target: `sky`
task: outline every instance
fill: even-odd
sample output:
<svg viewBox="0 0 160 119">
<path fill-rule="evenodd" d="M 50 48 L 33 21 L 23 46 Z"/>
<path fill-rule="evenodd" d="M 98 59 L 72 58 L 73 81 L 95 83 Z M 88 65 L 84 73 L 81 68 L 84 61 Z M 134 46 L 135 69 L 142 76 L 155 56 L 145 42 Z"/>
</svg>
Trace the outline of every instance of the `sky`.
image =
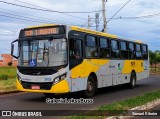
<svg viewBox="0 0 160 119">
<path fill-rule="evenodd" d="M 91 13 L 71 13 L 73 14 L 68 13 L 64 14 L 65 13 L 59 13 L 36 10 L 20 7 L 15 5 L 19 5 L 41 9 L 45 8 L 53 11 L 70 12 L 82 12 L 95 11 L 99 11 L 100 15 L 100 20 L 99 31 L 101 31 L 103 26 L 102 11 L 101 13 L 102 7 L 102 0 L 26 0 L 0 0 L 0 54 L 6 53 L 10 53 L 10 46 L 11 42 L 17 39 L 20 29 L 30 26 L 54 23 L 72 25 L 76 25 L 87 28 L 88 22 L 88 15 L 92 17 L 91 22 L 92 26 L 91 29 L 95 30 L 95 12 Z M 160 0 L 131 0 L 111 21 L 107 23 L 107 32 L 115 35 L 134 40 L 140 40 L 148 44 L 150 50 L 160 50 L 160 27 L 159 29 L 160 23 L 160 3 L 159 5 Z M 106 4 L 106 15 L 108 20 L 129 0 L 108 0 Z M 141 16 L 151 15 L 158 14 L 153 16 L 143 18 Z M 9 4 L 3 3 L 3 1 L 14 4 L 14 5 Z M 141 17 L 141 18 L 132 19 L 133 17 Z M 129 19 L 123 19 L 125 18 L 131 18 Z"/>
</svg>

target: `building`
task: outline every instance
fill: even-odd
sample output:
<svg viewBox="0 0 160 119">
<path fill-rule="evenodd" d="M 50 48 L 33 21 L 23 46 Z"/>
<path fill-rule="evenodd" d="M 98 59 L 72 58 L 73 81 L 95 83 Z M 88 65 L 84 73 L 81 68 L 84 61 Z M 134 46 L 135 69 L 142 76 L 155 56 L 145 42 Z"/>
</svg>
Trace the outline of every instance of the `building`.
<svg viewBox="0 0 160 119">
<path fill-rule="evenodd" d="M 0 67 L 3 66 L 8 66 L 8 63 L 11 62 L 12 62 L 12 66 L 17 66 L 18 63 L 17 60 L 16 60 L 9 54 L 3 54 L 1 55 L 2 59 L 1 61 L 0 59 Z"/>
</svg>

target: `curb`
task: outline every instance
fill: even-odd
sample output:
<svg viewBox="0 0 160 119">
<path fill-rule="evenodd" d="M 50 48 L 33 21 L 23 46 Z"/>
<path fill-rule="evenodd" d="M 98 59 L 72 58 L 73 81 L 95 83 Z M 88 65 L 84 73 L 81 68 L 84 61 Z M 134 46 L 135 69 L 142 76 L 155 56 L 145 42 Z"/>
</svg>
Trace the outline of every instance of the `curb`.
<svg viewBox="0 0 160 119">
<path fill-rule="evenodd" d="M 15 93 L 20 93 L 21 91 L 16 90 L 14 91 L 4 92 L 0 92 L 0 95 L 10 94 Z"/>
<path fill-rule="evenodd" d="M 147 110 L 152 109 L 152 108 L 157 106 L 160 105 L 160 99 L 157 99 L 144 105 L 133 108 L 128 111 L 139 110 Z M 107 119 L 126 119 L 134 117 L 135 116 L 113 116 L 106 118 Z"/>
</svg>

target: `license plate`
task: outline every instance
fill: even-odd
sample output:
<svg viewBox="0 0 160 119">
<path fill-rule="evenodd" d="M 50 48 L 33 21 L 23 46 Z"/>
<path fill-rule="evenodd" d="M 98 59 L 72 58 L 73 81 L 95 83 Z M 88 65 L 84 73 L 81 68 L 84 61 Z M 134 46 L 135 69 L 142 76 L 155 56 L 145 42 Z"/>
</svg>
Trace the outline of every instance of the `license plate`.
<svg viewBox="0 0 160 119">
<path fill-rule="evenodd" d="M 40 90 L 40 86 L 36 85 L 32 85 L 31 88 L 31 89 L 36 90 Z"/>
</svg>

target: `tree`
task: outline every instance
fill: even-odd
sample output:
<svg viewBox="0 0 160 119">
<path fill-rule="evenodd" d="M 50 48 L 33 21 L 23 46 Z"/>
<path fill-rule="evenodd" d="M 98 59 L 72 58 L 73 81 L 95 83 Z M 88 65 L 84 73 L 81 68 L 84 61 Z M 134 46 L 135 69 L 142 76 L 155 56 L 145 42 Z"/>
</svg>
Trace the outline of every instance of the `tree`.
<svg viewBox="0 0 160 119">
<path fill-rule="evenodd" d="M 156 52 L 151 53 L 152 57 L 151 55 L 152 59 L 153 57 L 152 61 L 155 65 L 155 70 L 156 72 L 157 64 L 159 64 L 160 62 L 160 51 L 158 50 L 154 51 Z M 159 67 L 159 66 L 158 65 L 158 67 Z"/>
<path fill-rule="evenodd" d="M 156 54 L 150 50 L 149 49 L 149 54 L 150 60 L 151 70 L 152 68 L 153 63 L 155 63 L 155 60 Z"/>
<path fill-rule="evenodd" d="M 158 66 L 158 70 L 160 70 L 160 55 L 159 53 L 156 57 L 156 60 L 159 65 Z"/>
</svg>

